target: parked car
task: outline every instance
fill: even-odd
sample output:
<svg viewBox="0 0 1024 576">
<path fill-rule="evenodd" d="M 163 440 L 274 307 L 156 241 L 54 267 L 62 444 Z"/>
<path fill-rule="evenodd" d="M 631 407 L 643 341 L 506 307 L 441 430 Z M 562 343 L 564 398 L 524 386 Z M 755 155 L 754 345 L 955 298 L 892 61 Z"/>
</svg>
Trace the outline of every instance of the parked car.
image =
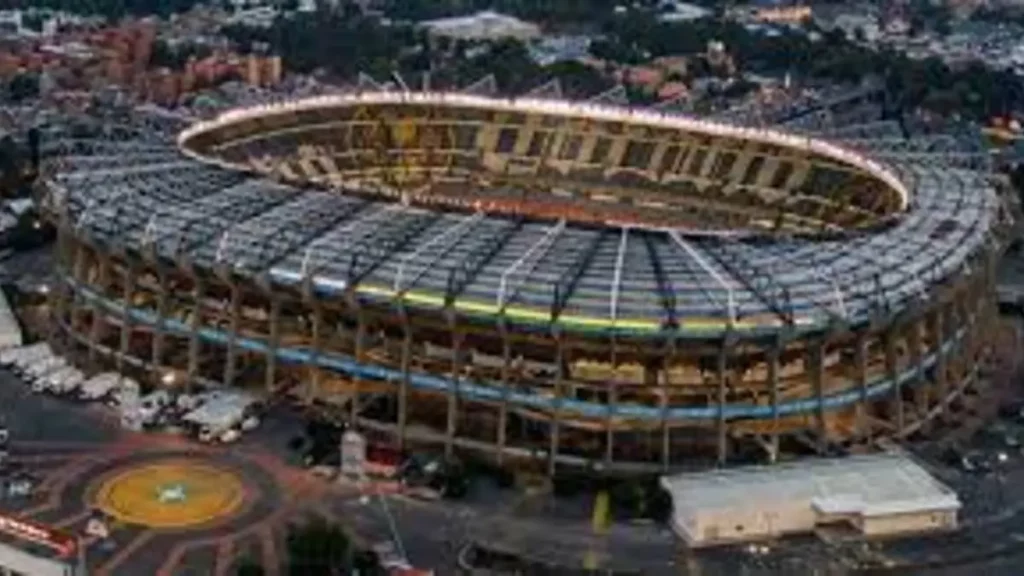
<svg viewBox="0 0 1024 576">
<path fill-rule="evenodd" d="M 163 390 L 157 390 L 140 398 L 136 410 L 143 427 L 159 425 L 165 422 L 165 412 L 169 407 L 173 405 L 173 399 L 169 391 Z"/>
<path fill-rule="evenodd" d="M 113 407 L 122 408 L 127 405 L 137 405 L 140 398 L 140 386 L 136 381 L 130 378 L 121 378 L 113 392 L 109 395 L 108 404 Z"/>
<path fill-rule="evenodd" d="M 52 353 L 48 343 L 42 342 L 25 346 L 4 349 L 0 351 L 0 365 L 9 366 L 22 358 L 34 357 Z"/>
<path fill-rule="evenodd" d="M 259 413 L 263 407 L 255 398 L 243 393 L 225 391 L 207 396 L 199 407 L 182 417 L 182 422 L 189 426 L 201 442 L 221 441 L 227 443 L 237 441 L 245 431 L 253 430 L 259 423 Z"/>
<path fill-rule="evenodd" d="M 86 380 L 78 387 L 78 398 L 87 401 L 98 401 L 107 399 L 118 389 L 123 378 L 121 375 L 114 372 L 104 372 Z"/>
<path fill-rule="evenodd" d="M 74 367 L 66 365 L 53 370 L 38 378 L 32 383 L 32 390 L 35 392 L 48 392 L 60 394 L 64 392 L 64 385 L 65 381 L 74 377 L 83 378 L 82 373 Z"/>
<path fill-rule="evenodd" d="M 4 496 L 8 498 L 25 498 L 31 495 L 38 483 L 34 477 L 24 473 L 17 473 L 8 478 L 4 482 Z"/>
<path fill-rule="evenodd" d="M 75 393 L 80 386 L 85 382 L 86 378 L 85 374 L 81 371 L 77 369 L 72 369 L 72 371 L 65 373 L 58 381 L 51 381 L 50 388 L 51 392 L 59 395 L 63 395 Z"/>
<path fill-rule="evenodd" d="M 30 382 L 34 382 L 42 378 L 52 372 L 54 372 L 67 366 L 67 362 L 63 357 L 52 355 L 47 356 L 25 368 L 22 375 L 25 380 Z"/>
<path fill-rule="evenodd" d="M 50 361 L 59 357 L 47 348 L 41 350 L 29 352 L 19 356 L 15 359 L 11 366 L 12 371 L 19 376 L 23 376 L 29 369 L 38 364 Z"/>
</svg>

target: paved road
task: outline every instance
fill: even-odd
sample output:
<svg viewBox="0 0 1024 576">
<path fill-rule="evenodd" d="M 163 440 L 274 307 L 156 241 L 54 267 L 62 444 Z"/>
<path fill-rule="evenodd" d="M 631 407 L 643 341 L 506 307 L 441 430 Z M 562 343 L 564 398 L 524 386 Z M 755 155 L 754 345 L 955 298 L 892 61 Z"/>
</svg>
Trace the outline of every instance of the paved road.
<svg viewBox="0 0 1024 576">
<path fill-rule="evenodd" d="M 947 563 L 941 574 L 1011 574 L 1024 560 L 1024 454 L 1010 451 L 1010 460 L 999 472 L 986 476 L 969 475 L 932 462 L 939 475 L 963 494 L 965 529 L 949 535 L 866 545 L 859 542 L 823 542 L 815 538 L 789 539 L 774 544 L 766 556 L 753 555 L 739 547 L 689 553 L 679 550 L 671 534 L 652 526 L 616 526 L 605 536 L 592 535 L 586 517 L 563 506 L 535 506 L 528 513 L 510 504 L 519 499 L 511 492 L 490 491 L 478 496 L 472 506 L 445 502 L 427 503 L 392 496 L 387 501 L 410 559 L 417 565 L 437 568 L 439 574 L 452 574 L 460 544 L 474 539 L 535 558 L 556 559 L 569 566 L 582 566 L 590 560 L 606 567 L 640 569 L 646 574 L 803 574 L 829 567 L 845 572 L 858 565 Z M 195 545 L 198 534 L 181 534 L 144 541 L 138 552 L 119 559 L 124 569 L 110 574 L 160 573 L 165 574 L 201 573 L 203 565 L 225 574 L 237 557 L 278 558 L 285 523 L 313 514 L 332 518 L 352 528 L 365 543 L 389 539 L 387 517 L 377 499 L 363 504 L 355 487 L 324 482 L 286 465 L 288 439 L 301 431 L 301 422 L 295 415 L 282 410 L 236 446 L 204 449 L 204 455 L 225 462 L 240 459 L 274 477 L 272 488 L 265 480 L 263 492 L 281 490 L 284 496 L 259 500 L 263 516 L 250 527 L 202 535 L 211 541 Z M 40 462 L 34 465 L 50 481 L 48 489 L 58 493 L 60 475 L 86 483 L 109 466 L 123 465 L 125 454 L 143 446 L 153 451 L 194 450 L 197 445 L 159 435 L 128 435 L 93 409 L 57 399 L 30 395 L 22 382 L 0 370 L 0 410 L 7 417 L 15 444 L 26 447 L 21 453 Z M 72 503 L 41 512 L 38 518 L 75 527 L 80 520 L 82 496 L 66 486 L 63 493 Z M 1024 439 L 1024 424 L 1005 423 L 1006 429 Z M 124 532 L 120 545 L 131 548 L 137 533 Z M 978 440 L 978 450 L 998 451 L 1006 448 Z M 984 556 L 965 564 L 962 559 L 969 553 Z M 145 560 L 154 556 L 171 559 L 155 564 Z M 80 460 L 86 468 L 69 470 Z M 111 563 L 110 554 L 99 558 Z"/>
</svg>

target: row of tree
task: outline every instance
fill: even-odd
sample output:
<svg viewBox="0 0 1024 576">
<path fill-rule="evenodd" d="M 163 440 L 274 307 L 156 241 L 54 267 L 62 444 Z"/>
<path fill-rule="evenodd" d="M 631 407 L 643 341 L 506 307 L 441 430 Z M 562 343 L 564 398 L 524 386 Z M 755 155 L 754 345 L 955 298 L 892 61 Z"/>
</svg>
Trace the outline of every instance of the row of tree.
<svg viewBox="0 0 1024 576">
<path fill-rule="evenodd" d="M 286 560 L 285 573 L 291 576 L 348 576 L 354 574 L 361 576 L 383 576 L 385 572 L 376 556 L 373 552 L 356 548 L 351 542 L 349 536 L 341 526 L 316 519 L 301 525 L 292 526 L 288 532 L 286 540 Z M 236 571 L 237 576 L 262 576 L 269 571 L 258 562 L 252 559 L 243 559 Z"/>
<path fill-rule="evenodd" d="M 104 17 L 110 21 L 118 21 L 126 16 L 132 16 L 141 17 L 155 15 L 165 17 L 173 14 L 187 11 L 201 3 L 201 0 L 0 0 L 0 9 L 48 9 L 83 15 Z"/>
<path fill-rule="evenodd" d="M 601 23 L 602 40 L 593 43 L 594 56 L 619 64 L 640 64 L 662 55 L 701 54 L 711 40 L 723 42 L 741 70 L 778 74 L 788 72 L 813 79 L 838 83 L 857 82 L 869 75 L 882 75 L 895 96 L 909 107 L 923 106 L 945 114 L 958 113 L 978 119 L 1005 115 L 1024 106 L 1024 88 L 1020 79 L 1010 71 L 994 71 L 978 61 L 955 70 L 936 59 L 914 60 L 890 51 L 874 51 L 850 41 L 838 31 L 820 31 L 815 35 L 785 29 L 768 36 L 732 21 L 712 18 L 688 22 L 659 22 L 655 11 L 634 10 Z M 267 30 L 233 26 L 225 32 L 242 47 L 264 42 L 285 58 L 288 68 L 306 73 L 320 68 L 339 78 L 352 78 L 361 71 L 383 79 L 396 70 L 408 79 L 431 69 L 435 85 L 463 85 L 493 72 L 503 90 L 516 93 L 557 77 L 573 96 L 596 94 L 612 85 L 606 70 L 597 70 L 570 61 L 543 68 L 534 62 L 525 46 L 515 41 L 498 41 L 484 50 L 471 50 L 467 44 L 446 45 L 428 41 L 423 32 L 410 25 L 385 26 L 352 10 L 300 15 L 280 19 Z M 392 9 L 411 10 L 418 0 L 407 0 L 408 4 L 392 3 Z"/>
<path fill-rule="evenodd" d="M 796 76 L 842 83 L 857 82 L 869 75 L 882 75 L 894 96 L 910 107 L 924 106 L 946 114 L 957 112 L 978 119 L 1004 115 L 1024 107 L 1024 83 L 1011 71 L 994 70 L 977 61 L 953 70 L 938 59 L 914 60 L 889 50 L 876 51 L 848 40 L 841 32 L 814 30 L 815 34 L 783 29 L 771 35 L 751 30 L 735 22 L 717 19 L 706 19 L 685 23 L 661 23 L 651 13 L 634 12 L 606 24 L 605 40 L 594 47 L 598 55 L 622 61 L 639 62 L 662 55 L 700 53 L 712 39 L 723 42 L 741 70 L 768 73 L 792 72 Z"/>
</svg>

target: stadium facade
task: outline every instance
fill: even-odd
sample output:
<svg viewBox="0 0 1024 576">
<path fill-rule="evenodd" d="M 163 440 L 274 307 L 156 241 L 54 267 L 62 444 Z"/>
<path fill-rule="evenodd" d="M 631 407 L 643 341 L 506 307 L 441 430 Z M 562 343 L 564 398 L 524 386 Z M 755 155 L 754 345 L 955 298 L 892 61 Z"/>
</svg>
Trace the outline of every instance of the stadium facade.
<svg viewBox="0 0 1024 576">
<path fill-rule="evenodd" d="M 1009 218 L 985 170 L 984 154 L 945 134 L 906 135 L 897 123 L 868 116 L 875 103 L 859 102 L 793 116 L 775 128 L 747 128 L 736 117 L 701 120 L 671 113 L 538 97 L 510 99 L 467 93 L 369 91 L 238 109 L 183 128 L 140 112 L 83 137 L 58 138 L 46 178 L 45 205 L 57 225 L 61 284 L 54 292 L 54 338 L 97 368 L 115 366 L 156 385 L 253 385 L 334 405 L 362 430 L 406 448 L 424 445 L 508 461 L 529 461 L 552 472 L 561 464 L 623 471 L 664 470 L 702 460 L 725 462 L 762 449 L 771 460 L 788 451 L 817 451 L 926 430 L 982 382 L 996 315 L 992 280 Z"/>
</svg>

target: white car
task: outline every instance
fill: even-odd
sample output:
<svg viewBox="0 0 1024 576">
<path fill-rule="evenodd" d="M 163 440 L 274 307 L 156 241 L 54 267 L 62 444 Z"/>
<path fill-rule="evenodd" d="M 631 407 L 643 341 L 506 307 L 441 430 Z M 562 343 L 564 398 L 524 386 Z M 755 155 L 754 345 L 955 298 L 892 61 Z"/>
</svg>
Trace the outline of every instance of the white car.
<svg viewBox="0 0 1024 576">
<path fill-rule="evenodd" d="M 27 358 L 36 356 L 41 357 L 42 355 L 52 353 L 48 343 L 43 342 L 22 347 L 8 348 L 0 351 L 0 365 L 7 366 L 11 365 L 21 358 Z"/>
<path fill-rule="evenodd" d="M 138 403 L 140 391 L 139 383 L 130 378 L 122 378 L 114 390 L 108 403 L 114 407 L 122 407 L 126 405 L 134 405 Z"/>
<path fill-rule="evenodd" d="M 165 390 L 157 390 L 140 398 L 136 409 L 140 420 L 143 426 L 151 426 L 160 424 L 165 410 L 173 404 L 173 399 L 170 393 Z"/>
<path fill-rule="evenodd" d="M 237 441 L 241 436 L 242 432 L 251 430 L 257 427 L 259 423 L 258 412 L 260 405 L 256 399 L 246 394 L 232 391 L 220 391 L 208 395 L 200 407 L 183 416 L 181 421 L 196 428 L 198 439 L 202 442 L 220 441 L 226 443 Z"/>
<path fill-rule="evenodd" d="M 64 373 L 60 379 L 53 381 L 52 375 L 49 390 L 54 393 L 61 395 L 73 393 L 77 390 L 86 379 L 85 374 L 77 369 L 73 369 L 69 372 Z"/>
<path fill-rule="evenodd" d="M 21 375 L 28 369 L 35 364 L 58 357 L 51 352 L 47 350 L 28 352 L 18 356 L 13 360 L 11 368 L 16 374 Z"/>
<path fill-rule="evenodd" d="M 144 427 L 144 422 L 141 416 L 139 399 L 135 397 L 133 398 L 126 398 L 124 402 L 120 405 L 121 412 L 120 419 L 122 427 L 135 431 L 141 431 Z"/>
<path fill-rule="evenodd" d="M 64 367 L 68 364 L 63 357 L 57 356 L 48 356 L 26 367 L 23 371 L 23 378 L 29 381 L 33 381 L 49 373 Z"/>
<path fill-rule="evenodd" d="M 78 393 L 78 398 L 82 400 L 93 401 L 105 399 L 117 389 L 123 377 L 119 374 L 112 372 L 105 372 L 87 379 L 79 386 Z"/>
<path fill-rule="evenodd" d="M 196 409 L 204 403 L 206 399 L 204 393 L 191 394 L 183 393 L 177 396 L 174 403 L 176 409 L 182 413 L 186 413 Z"/>
<path fill-rule="evenodd" d="M 72 366 L 65 366 L 57 368 L 36 379 L 31 386 L 32 392 L 56 392 L 59 388 L 64 379 L 79 371 Z"/>
<path fill-rule="evenodd" d="M 372 546 L 372 550 L 376 553 L 380 567 L 389 570 L 413 570 L 412 566 L 404 556 L 400 554 L 394 542 L 390 541 L 384 541 L 376 543 Z"/>
</svg>

